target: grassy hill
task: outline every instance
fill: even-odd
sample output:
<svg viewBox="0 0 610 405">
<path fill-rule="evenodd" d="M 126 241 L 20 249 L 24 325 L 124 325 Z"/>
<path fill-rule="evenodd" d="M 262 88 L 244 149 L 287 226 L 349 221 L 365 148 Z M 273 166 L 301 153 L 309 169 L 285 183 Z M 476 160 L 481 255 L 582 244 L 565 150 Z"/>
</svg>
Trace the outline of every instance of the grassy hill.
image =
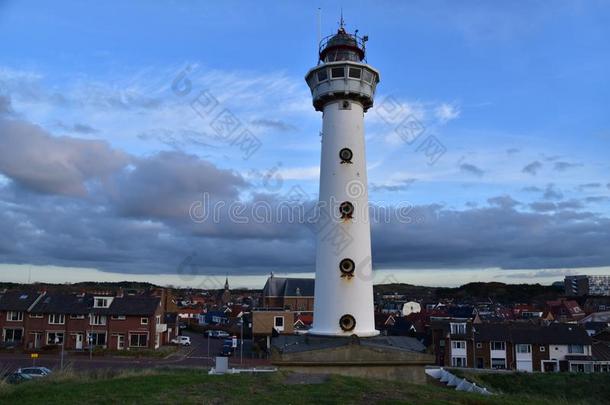
<svg viewBox="0 0 610 405">
<path fill-rule="evenodd" d="M 510 389 L 504 394 L 485 396 L 458 392 L 433 383 L 424 386 L 401 383 L 334 376 L 309 376 L 281 373 L 245 375 L 208 376 L 204 370 L 164 370 L 158 369 L 115 373 L 101 372 L 97 375 L 85 376 L 81 373 L 55 376 L 50 379 L 25 383 L 18 386 L 0 386 L 0 403 L 5 404 L 37 403 L 41 401 L 47 404 L 98 403 L 129 403 L 164 404 L 168 403 L 195 404 L 242 404 L 255 403 L 278 404 L 358 404 L 362 403 L 442 404 L 509 404 L 588 404 L 601 403 L 598 395 L 609 395 L 607 391 L 610 384 L 610 375 L 602 376 L 604 381 L 595 380 L 595 384 L 601 385 L 593 396 L 581 389 L 573 395 L 565 390 L 560 390 L 550 397 L 547 389 L 531 389 L 525 394 L 517 393 Z M 588 386 L 587 375 L 579 375 L 574 383 Z M 545 384 L 545 381 L 536 381 L 536 384 Z"/>
</svg>

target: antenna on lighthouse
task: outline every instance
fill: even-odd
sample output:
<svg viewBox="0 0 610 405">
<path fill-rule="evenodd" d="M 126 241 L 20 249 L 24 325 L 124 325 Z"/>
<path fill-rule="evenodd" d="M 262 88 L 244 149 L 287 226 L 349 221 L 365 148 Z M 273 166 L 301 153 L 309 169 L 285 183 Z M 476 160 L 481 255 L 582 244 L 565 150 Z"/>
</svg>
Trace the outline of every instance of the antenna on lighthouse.
<svg viewBox="0 0 610 405">
<path fill-rule="evenodd" d="M 321 41 L 321 8 L 318 8 L 317 11 L 317 43 L 319 44 Z"/>
<path fill-rule="evenodd" d="M 339 21 L 340 29 L 343 30 L 345 25 L 344 22 L 343 13 L 343 9 L 341 6 L 340 23 Z"/>
</svg>

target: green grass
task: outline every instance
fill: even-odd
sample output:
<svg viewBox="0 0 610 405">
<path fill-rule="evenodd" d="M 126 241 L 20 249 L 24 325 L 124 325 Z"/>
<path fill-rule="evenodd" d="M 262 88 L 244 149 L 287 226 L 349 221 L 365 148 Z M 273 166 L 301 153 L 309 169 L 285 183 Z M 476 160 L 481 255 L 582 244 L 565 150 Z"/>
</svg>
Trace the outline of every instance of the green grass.
<svg viewBox="0 0 610 405">
<path fill-rule="evenodd" d="M 597 404 L 610 403 L 610 374 L 554 373 L 462 373 L 468 380 L 506 394 L 517 394 L 536 395 L 547 398 L 551 401 L 558 400 L 574 403 Z"/>
<path fill-rule="evenodd" d="M 423 385 L 413 385 L 406 382 L 393 382 L 336 376 L 329 376 L 316 383 L 304 384 L 286 384 L 293 380 L 287 373 L 276 373 L 245 375 L 208 376 L 204 370 L 151 369 L 140 371 L 116 372 L 102 371 L 84 376 L 81 372 L 69 372 L 63 375 L 57 374 L 49 379 L 25 383 L 17 386 L 0 385 L 0 404 L 22 404 L 43 402 L 47 404 L 97 403 L 160 404 L 172 403 L 191 404 L 245 404 L 254 403 L 277 404 L 378 404 L 463 404 L 467 405 L 490 404 L 572 404 L 579 403 L 558 398 L 551 400 L 535 393 L 528 395 L 508 394 L 485 397 L 479 395 L 458 392 L 435 384 Z M 591 403 L 600 403 L 597 397 Z"/>
</svg>

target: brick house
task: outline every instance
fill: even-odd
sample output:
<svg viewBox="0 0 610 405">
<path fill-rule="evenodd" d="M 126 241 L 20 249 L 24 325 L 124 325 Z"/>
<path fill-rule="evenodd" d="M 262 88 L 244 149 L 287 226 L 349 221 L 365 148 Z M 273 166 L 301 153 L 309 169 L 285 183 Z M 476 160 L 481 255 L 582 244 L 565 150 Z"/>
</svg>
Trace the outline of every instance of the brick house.
<svg viewBox="0 0 610 405">
<path fill-rule="evenodd" d="M 596 359 L 593 355 L 592 346 L 593 342 L 584 329 L 578 325 L 554 323 L 546 326 L 527 323 L 493 323 L 473 324 L 466 321 L 447 320 L 436 322 L 433 326 L 433 343 L 437 357 L 437 364 L 449 367 L 469 367 L 489 369 L 507 369 L 527 372 L 538 371 L 546 372 L 561 371 L 589 372 L 600 370 L 602 365 L 608 363 L 603 359 Z"/>
<path fill-rule="evenodd" d="M 177 324 L 168 329 L 162 297 L 151 295 L 117 295 L 53 292 L 32 293 L 12 291 L 0 295 L 0 326 L 2 330 L 2 343 L 22 345 L 25 349 L 34 350 L 47 346 L 62 345 L 69 350 L 81 350 L 96 347 L 108 348 L 115 350 L 147 348 L 154 349 L 169 342 L 178 332 Z"/>
<path fill-rule="evenodd" d="M 24 291 L 6 291 L 0 294 L 0 328 L 2 332 L 2 341 L 3 345 L 21 345 L 26 335 L 26 327 L 27 315 L 29 311 L 34 305 L 40 297 L 39 293 Z"/>
</svg>

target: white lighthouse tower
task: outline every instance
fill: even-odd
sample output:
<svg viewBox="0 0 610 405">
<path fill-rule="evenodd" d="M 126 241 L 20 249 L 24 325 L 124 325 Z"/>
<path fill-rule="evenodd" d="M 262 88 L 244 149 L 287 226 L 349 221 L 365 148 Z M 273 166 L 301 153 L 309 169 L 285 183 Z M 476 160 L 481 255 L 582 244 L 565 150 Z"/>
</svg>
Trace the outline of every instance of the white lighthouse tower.
<svg viewBox="0 0 610 405">
<path fill-rule="evenodd" d="M 374 321 L 371 249 L 364 133 L 364 113 L 372 107 L 375 89 L 379 79 L 379 73 L 365 62 L 365 42 L 369 38 L 347 33 L 342 19 L 337 33 L 322 40 L 320 44 L 318 65 L 307 73 L 306 80 L 311 90 L 314 108 L 323 114 L 319 201 L 320 215 L 317 238 L 314 320 L 310 335 L 343 336 L 355 335 L 365 337 L 378 335 Z"/>
</svg>

